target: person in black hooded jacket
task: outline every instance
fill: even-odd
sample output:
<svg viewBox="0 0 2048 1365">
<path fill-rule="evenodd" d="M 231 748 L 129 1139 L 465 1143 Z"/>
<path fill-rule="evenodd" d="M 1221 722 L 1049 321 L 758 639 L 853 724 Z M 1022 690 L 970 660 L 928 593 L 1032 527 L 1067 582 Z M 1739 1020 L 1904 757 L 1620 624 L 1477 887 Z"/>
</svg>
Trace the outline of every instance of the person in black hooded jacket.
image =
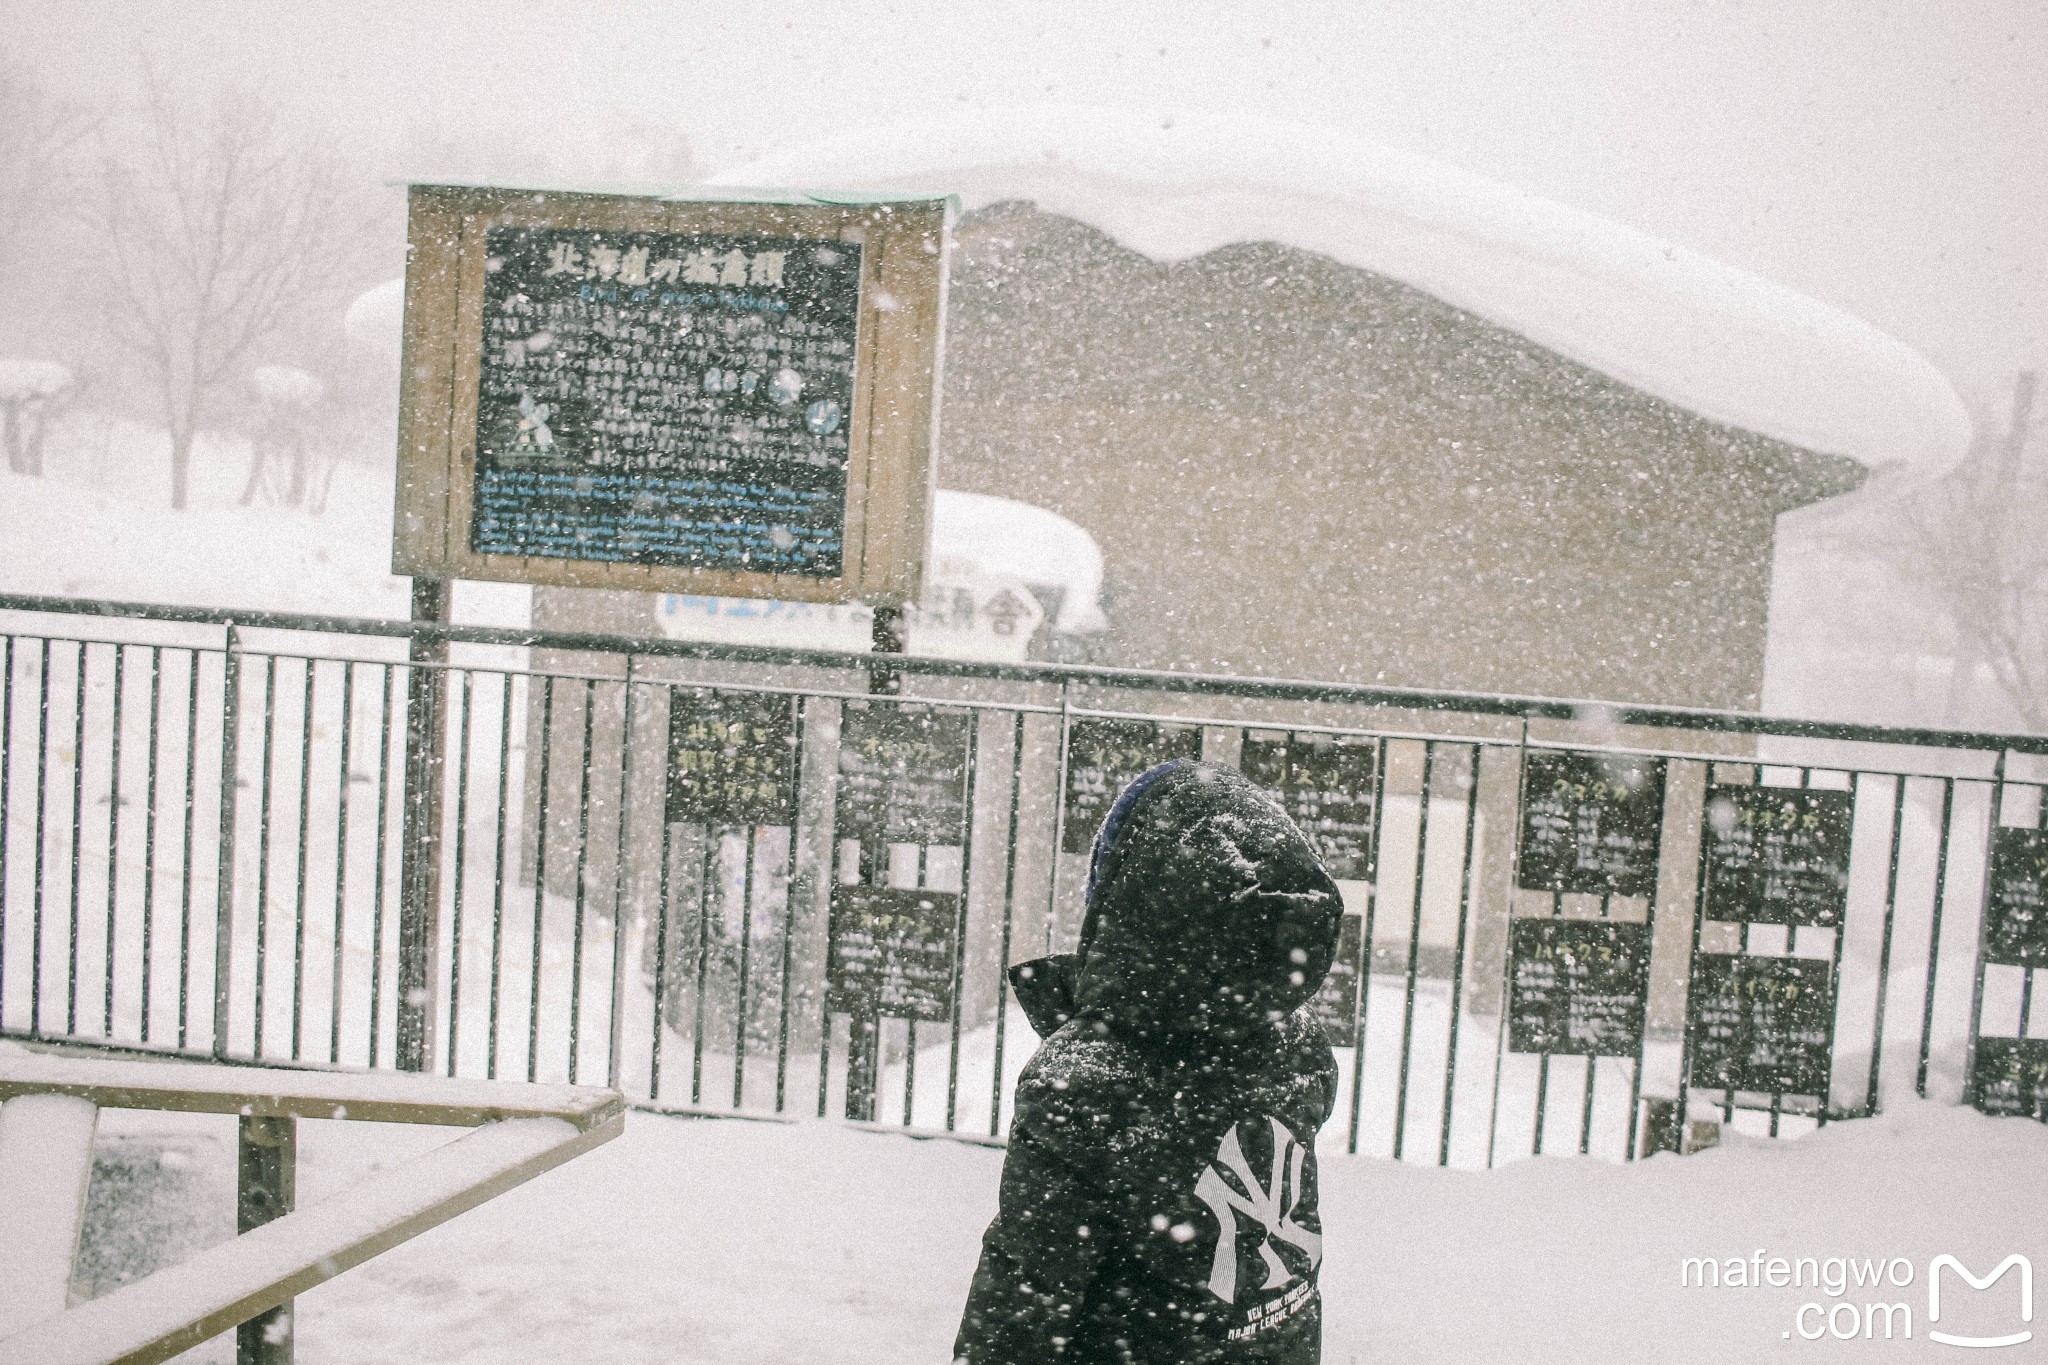
<svg viewBox="0 0 2048 1365">
<path fill-rule="evenodd" d="M 964 1365 L 1205 1365 L 1214 1361 L 1312 1365 L 1320 1359 L 1320 1242 L 1314 1137 L 1335 1104 L 1336 1064 L 1320 1028 L 1305 1007 L 1332 963 L 1342 911 L 1338 888 L 1301 832 L 1273 800 L 1233 770 L 1180 760 L 1144 772 L 1118 797 L 1095 842 L 1078 951 L 1013 967 L 1017 998 L 1044 1040 L 1018 1084 L 997 1216 L 987 1231 L 954 1349 Z"/>
</svg>

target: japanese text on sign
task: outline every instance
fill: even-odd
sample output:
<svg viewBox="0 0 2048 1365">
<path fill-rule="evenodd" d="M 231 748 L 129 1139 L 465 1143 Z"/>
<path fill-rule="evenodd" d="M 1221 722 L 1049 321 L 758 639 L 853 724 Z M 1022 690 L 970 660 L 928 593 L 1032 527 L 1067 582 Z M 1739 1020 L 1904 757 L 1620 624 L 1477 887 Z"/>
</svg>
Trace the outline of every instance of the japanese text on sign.
<svg viewBox="0 0 2048 1365">
<path fill-rule="evenodd" d="M 1310 1003 L 1311 1012 L 1323 1028 L 1329 1045 L 1333 1047 L 1351 1047 L 1357 1044 L 1360 979 L 1363 962 L 1362 918 L 1354 913 L 1342 916 L 1338 946 L 1329 971 Z"/>
<path fill-rule="evenodd" d="M 1334 878 L 1358 880 L 1370 877 L 1372 843 L 1375 832 L 1373 805 L 1377 748 L 1370 744 L 1336 742 L 1326 736 L 1297 734 L 1284 739 L 1246 738 L 1242 749 L 1239 768 L 1249 780 L 1271 792 L 1303 831 Z"/>
<path fill-rule="evenodd" d="M 2048 830 L 2001 827 L 1995 831 L 1983 943 L 1986 962 L 2032 967 L 2048 965 Z"/>
<path fill-rule="evenodd" d="M 841 573 L 861 261 L 859 244 L 771 238 L 495 226 L 489 231 L 478 396 L 473 551 L 491 553 L 835 577 Z"/>
<path fill-rule="evenodd" d="M 1646 925 L 1627 922 L 1523 918 L 1513 923 L 1511 938 L 1510 1050 L 1525 1053 L 1632 1057 L 1640 1049 L 1647 993 L 1649 940 Z"/>
<path fill-rule="evenodd" d="M 925 707 L 850 703 L 844 710 L 839 743 L 835 833 L 841 839 L 934 845 L 959 845 L 965 842 L 968 815 L 967 774 L 971 714 Z"/>
<path fill-rule="evenodd" d="M 1706 918 L 1718 921 L 1838 926 L 1846 909 L 1853 799 L 1848 791 L 1731 786 L 1711 789 L 1704 809 L 1707 870 Z"/>
<path fill-rule="evenodd" d="M 1518 884 L 1526 889 L 1638 897 L 1653 896 L 1656 887 L 1666 772 L 1662 759 L 1563 751 L 1535 751 L 1527 759 Z"/>
<path fill-rule="evenodd" d="M 1701 954 L 1696 960 L 1691 991 L 1692 1015 L 1688 1047 L 1691 1082 L 1694 1086 L 1771 1093 L 1825 1096 L 1830 1083 L 1834 1006 L 1832 963 L 1824 959 L 1732 954 Z"/>
<path fill-rule="evenodd" d="M 828 1009 L 837 1012 L 934 1022 L 948 1020 L 952 1011 L 958 894 L 943 892 L 862 885 L 834 885 L 830 894 L 827 973 Z"/>
<path fill-rule="evenodd" d="M 1984 1113 L 2048 1119 L 2048 1040 L 1988 1037 L 1978 1039 L 1971 1090 L 1977 1107 Z"/>
<path fill-rule="evenodd" d="M 680 690 L 671 693 L 667 796 L 667 821 L 741 825 L 790 825 L 795 817 L 797 764 L 792 699 L 787 695 Z"/>
<path fill-rule="evenodd" d="M 1166 726 L 1154 721 L 1081 718 L 1072 722 L 1068 742 L 1062 849 L 1068 853 L 1087 852 L 1109 810 L 1126 785 L 1149 768 L 1174 759 L 1198 759 L 1201 752 L 1201 731 L 1192 726 Z"/>
</svg>

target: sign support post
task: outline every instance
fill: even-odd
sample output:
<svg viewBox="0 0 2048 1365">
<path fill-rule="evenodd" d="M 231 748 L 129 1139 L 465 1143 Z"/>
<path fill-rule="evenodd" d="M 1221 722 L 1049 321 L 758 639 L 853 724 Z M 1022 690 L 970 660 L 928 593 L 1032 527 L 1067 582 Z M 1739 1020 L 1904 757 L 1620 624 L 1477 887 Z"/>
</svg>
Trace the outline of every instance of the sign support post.
<svg viewBox="0 0 2048 1365">
<path fill-rule="evenodd" d="M 867 1002 L 849 1016 L 846 1117 L 862 1121 L 873 1121 L 877 1115 L 880 1072 L 880 1016 L 876 1002 Z M 905 651 L 905 632 L 902 608 L 878 606 L 872 611 L 871 648 L 876 656 L 901 656 Z M 889 869 L 887 844 L 878 836 L 862 839 L 860 848 L 859 879 L 865 884 L 887 886 Z M 901 690 L 901 675 L 896 669 L 878 665 L 870 669 L 868 690 L 871 695 L 899 695 Z"/>
<path fill-rule="evenodd" d="M 438 1017 L 436 964 L 441 874 L 442 778 L 446 733 L 446 668 L 449 652 L 446 638 L 414 636 L 410 644 L 407 695 L 398 962 L 397 1065 L 400 1070 L 425 1071 L 433 1067 Z M 416 577 L 412 580 L 411 619 L 416 624 L 446 624 L 450 620 L 450 582 L 444 578 Z"/>
</svg>

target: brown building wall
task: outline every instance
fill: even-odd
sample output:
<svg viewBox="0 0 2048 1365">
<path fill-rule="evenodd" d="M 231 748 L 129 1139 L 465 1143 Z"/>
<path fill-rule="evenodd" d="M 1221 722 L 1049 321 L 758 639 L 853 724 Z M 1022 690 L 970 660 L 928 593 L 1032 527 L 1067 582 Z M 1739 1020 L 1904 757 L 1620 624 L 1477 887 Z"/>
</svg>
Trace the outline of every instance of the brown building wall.
<svg viewBox="0 0 2048 1365">
<path fill-rule="evenodd" d="M 1185 263 L 1158 266 L 1080 224 L 1017 205 L 997 205 L 963 221 L 953 279 L 939 472 L 941 485 L 1016 498 L 1056 510 L 1092 532 L 1104 550 L 1112 632 L 1090 646 L 1094 662 L 1712 706 L 1755 707 L 1760 691 L 1774 519 L 1779 512 L 1856 487 L 1861 467 L 1699 419 L 1409 288 L 1310 254 L 1265 243 L 1229 247 Z"/>
</svg>

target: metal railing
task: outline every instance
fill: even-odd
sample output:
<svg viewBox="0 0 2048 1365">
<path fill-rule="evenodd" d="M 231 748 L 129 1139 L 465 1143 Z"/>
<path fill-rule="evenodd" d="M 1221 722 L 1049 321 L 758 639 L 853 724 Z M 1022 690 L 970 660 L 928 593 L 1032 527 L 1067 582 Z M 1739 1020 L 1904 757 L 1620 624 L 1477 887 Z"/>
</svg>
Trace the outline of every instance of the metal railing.
<svg viewBox="0 0 2048 1365">
<path fill-rule="evenodd" d="M 311 1061 L 542 1081 L 605 1080 L 643 1105 L 757 1115 L 806 1114 L 997 1138 L 1032 1035 L 1008 994 L 1003 965 L 1072 944 L 1092 824 L 1128 765 L 1174 752 L 1245 765 L 1312 825 L 1344 887 L 1355 949 L 1322 1001 L 1344 1074 L 1334 1138 L 1347 1150 L 1478 1166 L 1541 1150 L 1627 1156 L 1674 1143 L 1683 1117 L 1711 1115 L 1776 1134 L 1868 1112 L 1904 1088 L 2038 1114 L 2048 1059 L 2031 1032 L 2032 942 L 2008 912 L 2048 778 L 2048 738 L 1783 721 L 1754 714 L 1051 665 L 1006 665 L 484 628 L 0 596 L 0 1029 L 271 1063 Z M 1561 865 L 1557 832 L 1604 800 L 1611 827 Z M 1766 806 L 1808 822 L 1804 845 L 1741 834 Z M 1748 855 L 1768 858 L 1791 891 L 1742 880 Z"/>
</svg>

